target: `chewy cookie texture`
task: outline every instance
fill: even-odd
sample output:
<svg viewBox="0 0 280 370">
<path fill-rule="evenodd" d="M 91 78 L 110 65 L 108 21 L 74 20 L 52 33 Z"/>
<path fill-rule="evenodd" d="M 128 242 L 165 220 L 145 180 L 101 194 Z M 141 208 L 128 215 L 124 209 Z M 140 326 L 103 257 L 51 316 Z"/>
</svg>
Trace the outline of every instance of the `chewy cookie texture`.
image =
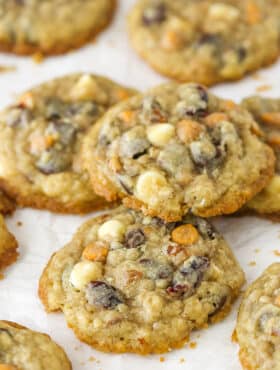
<svg viewBox="0 0 280 370">
<path fill-rule="evenodd" d="M 102 208 L 107 206 L 106 201 L 93 192 L 86 172 L 82 170 L 80 154 L 81 141 L 86 133 L 105 112 L 108 108 L 135 93 L 134 91 L 121 86 L 108 79 L 90 74 L 81 74 L 77 73 L 52 80 L 24 93 L 15 104 L 0 113 L 0 141 L 5 144 L 0 146 L 0 183 L 7 193 L 11 197 L 21 206 L 29 206 L 64 213 L 83 213 Z"/>
<path fill-rule="evenodd" d="M 161 73 L 177 80 L 188 82 L 193 81 L 207 85 L 211 85 L 223 81 L 240 79 L 249 72 L 271 63 L 279 56 L 279 18 L 280 6 L 279 1 L 269 0 L 225 0 L 221 1 L 213 0 L 138 0 L 129 15 L 129 33 L 132 44 L 139 54 L 154 68 Z"/>
<path fill-rule="evenodd" d="M 275 263 L 266 269 L 260 278 L 253 282 L 246 291 L 241 304 L 238 317 L 236 330 L 234 336 L 237 340 L 240 346 L 239 356 L 244 369 L 249 370 L 280 370 L 280 263 Z"/>
<path fill-rule="evenodd" d="M 132 352 L 141 354 L 160 353 L 184 346 L 192 330 L 205 327 L 209 323 L 221 320 L 228 312 L 244 281 L 244 274 L 226 242 L 207 220 L 198 217 L 187 215 L 178 223 L 165 223 L 157 218 L 146 217 L 141 213 L 121 207 L 107 214 L 89 220 L 77 232 L 70 243 L 53 255 L 41 277 L 39 287 L 39 295 L 47 311 L 55 311 L 62 310 L 69 326 L 81 340 L 102 351 L 117 352 Z"/>
<path fill-rule="evenodd" d="M 267 187 L 248 203 L 247 207 L 254 211 L 267 216 L 276 220 L 280 220 L 280 99 L 265 98 L 258 96 L 253 96 L 243 100 L 242 105 L 251 112 L 263 131 L 265 141 L 273 148 L 276 157 L 275 174 Z"/>
<path fill-rule="evenodd" d="M 18 254 L 17 250 L 18 244 L 16 240 L 13 235 L 9 232 L 6 226 L 3 216 L 0 213 L 0 276 L 2 271 L 2 270 L 11 264 L 16 261 Z"/>
<path fill-rule="evenodd" d="M 89 132 L 84 141 L 83 150 L 84 165 L 89 172 L 95 192 L 110 201 L 121 198 L 126 206 L 141 210 L 146 214 L 159 217 L 169 221 L 179 220 L 189 211 L 198 216 L 205 217 L 233 213 L 264 187 L 268 183 L 274 172 L 274 157 L 272 149 L 263 143 L 257 135 L 260 131 L 256 123 L 248 112 L 232 102 L 218 98 L 201 85 L 168 83 L 150 90 L 146 93 L 127 100 L 108 111 Z"/>
<path fill-rule="evenodd" d="M 48 335 L 36 332 L 15 323 L 6 321 L 0 321 L 0 370 L 71 370 L 72 366 L 63 349 L 54 342 L 52 340 Z"/>
<path fill-rule="evenodd" d="M 47 1 L 35 0 L 0 0 L 0 50 L 12 52 L 18 54 L 30 54 L 38 52 L 47 55 L 64 53 L 71 49 L 79 47 L 96 36 L 104 28 L 110 23 L 114 11 L 116 0 L 71 0 L 63 1 L 51 0 Z"/>
</svg>

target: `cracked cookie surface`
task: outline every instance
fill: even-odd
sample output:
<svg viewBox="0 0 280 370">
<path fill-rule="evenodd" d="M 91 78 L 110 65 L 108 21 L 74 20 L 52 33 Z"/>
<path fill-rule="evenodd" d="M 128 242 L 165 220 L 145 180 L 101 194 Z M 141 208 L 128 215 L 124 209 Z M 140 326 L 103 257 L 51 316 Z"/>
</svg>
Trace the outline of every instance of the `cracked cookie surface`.
<svg viewBox="0 0 280 370">
<path fill-rule="evenodd" d="M 269 184 L 246 205 L 250 209 L 274 219 L 280 219 L 280 99 L 266 98 L 258 96 L 253 96 L 243 100 L 242 105 L 251 112 L 255 119 L 259 124 L 264 133 L 264 137 L 267 142 L 273 149 L 276 157 L 275 174 Z"/>
<path fill-rule="evenodd" d="M 37 52 L 44 54 L 59 54 L 80 46 L 92 39 L 104 28 L 108 25 L 111 20 L 115 5 L 116 0 L 50 0 L 46 1 L 38 0 L 0 0 L 0 50 L 12 52 L 19 54 L 31 54 Z"/>
<path fill-rule="evenodd" d="M 0 321 L 0 365 L 7 365 L 4 370 L 71 370 L 72 366 L 63 349 L 53 341 L 48 335 L 33 331 L 15 323 L 7 321 Z"/>
<path fill-rule="evenodd" d="M 132 352 L 141 354 L 162 353 L 183 346 L 192 330 L 204 327 L 208 323 L 220 321 L 227 314 L 244 281 L 244 274 L 226 242 L 207 220 L 192 216 L 186 215 L 180 223 L 164 223 L 161 219 L 145 216 L 139 212 L 120 207 L 107 214 L 92 219 L 82 225 L 70 243 L 53 255 L 41 277 L 39 287 L 39 295 L 47 311 L 63 310 L 67 323 L 81 340 L 102 351 L 117 352 Z"/>
<path fill-rule="evenodd" d="M 133 97 L 111 109 L 85 137 L 82 154 L 85 167 L 89 171 L 95 191 L 110 201 L 122 198 L 125 205 L 131 208 L 140 209 L 146 214 L 160 217 L 168 221 L 180 220 L 189 211 L 203 217 L 232 213 L 238 209 L 266 185 L 274 173 L 274 157 L 272 149 L 261 141 L 255 133 L 260 130 L 249 113 L 232 102 L 217 98 L 201 85 L 168 83 L 153 89 L 142 95 Z"/>
<path fill-rule="evenodd" d="M 138 53 L 155 69 L 161 73 L 177 80 L 188 82 L 197 82 L 207 85 L 211 85 L 223 81 L 240 79 L 249 72 L 271 63 L 279 56 L 279 15 L 280 7 L 279 2 L 271 0 L 225 0 L 221 1 L 211 0 L 139 0 L 131 11 L 129 18 L 129 33 L 132 44 Z"/>
<path fill-rule="evenodd" d="M 5 144 L 0 146 L 0 182 L 1 186 L 11 198 L 15 199 L 19 205 L 45 209 L 57 212 L 68 213 L 83 213 L 105 207 L 107 203 L 93 192 L 86 172 L 82 169 L 80 157 L 81 142 L 85 134 L 106 111 L 109 107 L 133 94 L 135 92 L 119 85 L 108 79 L 98 76 L 87 74 L 73 74 L 44 83 L 26 92 L 20 96 L 17 102 L 0 113 L 0 141 Z"/>
<path fill-rule="evenodd" d="M 15 238 L 8 230 L 5 223 L 3 216 L 0 214 L 0 273 L 5 268 L 11 264 L 16 261 L 18 254 L 17 250 L 18 244 Z"/>
<path fill-rule="evenodd" d="M 280 370 L 280 275 L 280 263 L 275 263 L 267 268 L 259 278 L 248 287 L 242 300 L 238 316 L 235 336 L 240 346 L 239 356 L 244 369 L 249 370 Z"/>
</svg>

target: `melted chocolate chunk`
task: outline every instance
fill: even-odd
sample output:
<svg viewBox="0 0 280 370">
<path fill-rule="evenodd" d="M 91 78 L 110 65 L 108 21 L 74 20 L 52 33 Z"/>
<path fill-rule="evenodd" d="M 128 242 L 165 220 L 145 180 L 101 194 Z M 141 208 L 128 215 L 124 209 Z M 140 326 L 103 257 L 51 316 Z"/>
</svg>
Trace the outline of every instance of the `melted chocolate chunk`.
<svg viewBox="0 0 280 370">
<path fill-rule="evenodd" d="M 86 293 L 86 298 L 89 304 L 100 308 L 113 309 L 118 305 L 124 302 L 124 298 L 121 292 L 112 286 L 104 282 L 100 281 L 93 281 L 88 284 L 86 288 L 85 295 Z"/>
</svg>

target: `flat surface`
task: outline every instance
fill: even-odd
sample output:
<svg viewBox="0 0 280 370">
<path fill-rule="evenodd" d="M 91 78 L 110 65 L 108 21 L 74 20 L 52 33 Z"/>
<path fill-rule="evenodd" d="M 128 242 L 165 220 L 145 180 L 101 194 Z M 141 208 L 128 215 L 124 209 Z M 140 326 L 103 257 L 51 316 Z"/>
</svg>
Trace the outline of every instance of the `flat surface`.
<svg viewBox="0 0 280 370">
<path fill-rule="evenodd" d="M 67 328 L 62 314 L 46 314 L 37 296 L 38 279 L 51 254 L 67 242 L 80 224 L 91 215 L 85 217 L 71 216 L 58 216 L 50 213 L 30 210 L 19 210 L 8 221 L 8 225 L 19 241 L 20 247 L 19 261 L 6 271 L 6 278 L 0 281 L 0 318 L 17 322 L 36 330 L 48 333 L 60 344 L 64 347 L 72 362 L 74 370 L 152 370 L 177 370 L 181 369 L 192 370 L 241 370 L 237 356 L 238 347 L 231 342 L 231 335 L 234 327 L 238 304 L 236 304 L 232 312 L 225 321 L 206 330 L 194 333 L 190 340 L 198 345 L 193 349 L 187 347 L 162 356 L 153 356 L 143 357 L 131 355 L 114 355 L 97 352 L 76 340 L 71 330 Z M 71 72 L 86 71 L 102 74 L 117 81 L 143 90 L 163 81 L 165 81 L 136 56 L 128 44 L 124 17 L 134 0 L 120 0 L 120 7 L 113 25 L 93 43 L 80 50 L 61 57 L 50 58 L 37 65 L 31 58 L 19 58 L 8 55 L 0 54 L 0 66 L 15 66 L 15 71 L 0 73 L 0 104 L 3 108 L 21 91 L 45 80 Z M 252 217 L 232 218 L 220 218 L 214 222 L 232 247 L 246 273 L 247 281 L 252 282 L 271 262 L 280 261 L 280 225 Z M 218 86 L 211 90 L 222 96 L 239 100 L 243 97 L 256 93 L 256 89 L 265 90 L 260 93 L 269 96 L 280 96 L 280 63 L 237 83 Z M 279 250 L 279 257 L 274 253 Z M 22 222 L 21 227 L 17 222 Z"/>
</svg>

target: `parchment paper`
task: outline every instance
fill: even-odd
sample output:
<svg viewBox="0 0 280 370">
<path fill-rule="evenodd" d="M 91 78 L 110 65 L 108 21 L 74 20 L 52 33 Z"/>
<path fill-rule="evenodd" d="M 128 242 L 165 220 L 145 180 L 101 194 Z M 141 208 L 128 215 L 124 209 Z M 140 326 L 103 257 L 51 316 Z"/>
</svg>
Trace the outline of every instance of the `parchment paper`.
<svg viewBox="0 0 280 370">
<path fill-rule="evenodd" d="M 38 279 L 51 254 L 66 243 L 81 223 L 92 215 L 84 217 L 72 216 L 61 216 L 45 212 L 27 209 L 19 210 L 11 217 L 7 219 L 8 225 L 20 243 L 20 259 L 6 271 L 4 280 L 0 281 L 0 318 L 15 321 L 36 330 L 48 333 L 60 344 L 64 347 L 73 364 L 73 370 L 175 370 L 179 369 L 198 370 L 241 370 L 237 356 L 238 346 L 231 342 L 231 336 L 235 323 L 238 301 L 234 307 L 230 315 L 221 323 L 192 335 L 191 341 L 197 343 L 196 348 L 190 348 L 188 344 L 184 349 L 171 352 L 162 356 L 154 356 L 142 357 L 134 355 L 123 355 L 105 354 L 96 351 L 78 341 L 70 329 L 66 326 L 63 314 L 46 314 L 37 296 Z M 135 0 L 120 0 L 119 8 L 113 24 L 100 36 L 96 42 L 65 56 L 49 58 L 39 65 L 29 58 L 0 54 L 0 65 L 17 67 L 15 71 L 0 74 L 0 106 L 3 107 L 14 99 L 17 94 L 34 85 L 54 77 L 77 71 L 88 71 L 105 75 L 127 85 L 143 90 L 166 80 L 154 72 L 147 64 L 139 59 L 129 45 L 125 24 L 125 16 Z M 252 217 L 232 218 L 215 219 L 216 225 L 229 242 L 246 273 L 247 282 L 251 282 L 271 263 L 280 259 L 273 251 L 280 250 L 280 224 Z M 269 96 L 280 96 L 280 63 L 261 71 L 240 82 L 218 86 L 211 90 L 222 96 L 239 100 L 245 96 L 256 93 L 256 89 L 263 90 L 262 94 Z M 17 225 L 20 220 L 22 226 Z"/>
</svg>

